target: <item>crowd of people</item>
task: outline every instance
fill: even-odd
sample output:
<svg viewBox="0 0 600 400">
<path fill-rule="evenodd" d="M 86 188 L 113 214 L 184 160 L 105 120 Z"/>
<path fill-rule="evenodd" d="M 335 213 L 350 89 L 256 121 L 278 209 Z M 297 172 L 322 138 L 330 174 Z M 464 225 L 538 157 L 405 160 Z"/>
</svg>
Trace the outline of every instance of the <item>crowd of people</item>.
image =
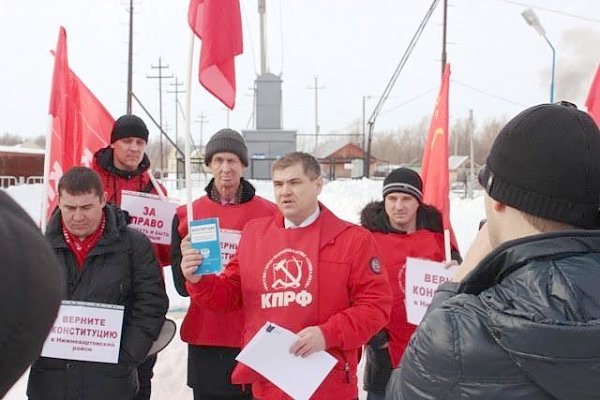
<svg viewBox="0 0 600 400">
<path fill-rule="evenodd" d="M 0 329 L 0 347 L 4 348 L 0 388 L 1 397 L 31 363 L 27 391 L 29 399 L 150 399 L 154 364 L 161 358 L 152 349 L 165 323 L 168 303 L 161 266 L 171 265 L 176 292 L 191 299 L 179 335 L 188 344 L 187 379 L 195 400 L 287 399 L 288 395 L 274 383 L 235 358 L 267 321 L 297 333 L 289 353 L 302 358 L 325 350 L 337 362 L 310 398 L 357 400 L 361 384 L 370 399 L 599 399 L 600 291 L 600 131 L 591 117 L 568 102 L 530 106 L 501 128 L 478 178 L 484 191 L 486 219 L 463 260 L 457 248 L 451 248 L 452 262 L 446 261 L 441 211 L 423 202 L 423 183 L 418 173 L 406 167 L 391 171 L 383 183 L 381 199 L 366 205 L 360 214 L 360 226 L 341 220 L 318 200 L 324 184 L 318 159 L 305 152 L 293 152 L 278 158 L 271 167 L 275 204 L 255 194 L 255 188 L 242 176 L 248 164 L 248 150 L 242 135 L 228 128 L 216 132 L 206 145 L 204 161 L 213 176 L 204 195 L 193 201 L 190 217 L 186 206 L 178 207 L 172 222 L 171 245 L 155 245 L 143 234 L 129 227 L 129 215 L 120 208 L 123 190 L 166 196 L 166 190 L 152 177 L 146 150 L 148 131 L 144 122 L 134 115 L 124 115 L 115 122 L 109 146 L 96 152 L 92 167 L 75 167 L 65 172 L 58 183 L 59 205 L 48 223 L 45 238 L 18 205 L 0 192 L 0 231 L 4 231 L 3 256 L 9 255 L 10 241 L 27 241 L 36 251 L 20 253 L 0 275 L 11 289 L 3 294 L 4 323 Z M 113 364 L 40 355 L 44 341 L 64 301 L 120 306 L 123 310 L 118 358 Z M 408 257 L 459 265 L 451 280 L 440 285 L 419 326 L 407 322 L 405 270 Z M 198 274 L 207 255 L 191 245 L 189 221 L 218 217 L 224 268 L 220 274 Z M 357 366 L 362 356 L 366 358 L 364 382 L 358 382 Z M 26 281 L 35 291 L 17 290 Z"/>
</svg>

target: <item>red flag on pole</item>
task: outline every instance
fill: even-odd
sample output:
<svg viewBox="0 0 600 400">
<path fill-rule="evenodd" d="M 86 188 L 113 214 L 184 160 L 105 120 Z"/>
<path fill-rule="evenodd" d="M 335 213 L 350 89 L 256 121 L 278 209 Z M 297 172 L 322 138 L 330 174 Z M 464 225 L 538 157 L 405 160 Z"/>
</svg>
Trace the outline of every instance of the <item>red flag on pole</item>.
<svg viewBox="0 0 600 400">
<path fill-rule="evenodd" d="M 588 109 L 588 113 L 592 116 L 598 126 L 600 127 L 600 63 L 597 67 L 596 72 L 589 91 L 585 105 Z"/>
<path fill-rule="evenodd" d="M 110 134 L 114 120 L 111 115 L 87 87 L 70 69 L 68 65 L 66 38 L 66 30 L 61 26 L 55 56 L 55 61 L 51 91 L 49 112 L 51 119 L 51 127 L 49 131 L 46 146 L 46 156 L 44 173 L 46 198 L 43 208 L 42 226 L 46 222 L 57 205 L 58 198 L 57 185 L 63 172 L 76 165 L 91 165 L 93 153 L 98 149 L 107 145 L 110 140 Z"/>
<path fill-rule="evenodd" d="M 449 133 L 449 87 L 450 65 L 446 64 L 444 69 L 440 91 L 436 101 L 435 109 L 432 118 L 424 151 L 421 175 L 422 176 L 424 188 L 423 193 L 423 202 L 434 206 L 442 213 L 444 230 L 449 232 L 451 246 L 457 249 L 456 241 L 450 223 L 449 178 L 448 151 Z"/>
<path fill-rule="evenodd" d="M 191 0 L 188 13 L 188 21 L 192 30 L 202 41 L 199 72 L 199 80 L 203 87 L 229 108 L 233 109 L 235 105 L 236 87 L 234 57 L 242 53 L 243 49 L 241 18 L 239 0 Z"/>
</svg>

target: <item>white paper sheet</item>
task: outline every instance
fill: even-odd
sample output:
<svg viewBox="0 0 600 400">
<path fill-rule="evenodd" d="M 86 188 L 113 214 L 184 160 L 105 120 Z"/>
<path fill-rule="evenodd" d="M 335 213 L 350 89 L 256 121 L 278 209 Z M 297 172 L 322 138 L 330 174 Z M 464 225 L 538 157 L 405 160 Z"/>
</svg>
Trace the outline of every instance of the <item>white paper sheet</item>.
<svg viewBox="0 0 600 400">
<path fill-rule="evenodd" d="M 293 398 L 297 400 L 309 399 L 337 362 L 333 356 L 324 351 L 317 352 L 305 358 L 295 356 L 288 351 L 298 338 L 297 334 L 268 321 L 242 350 L 236 359 L 259 373 Z"/>
<path fill-rule="evenodd" d="M 444 263 L 433 261 L 408 257 L 406 261 L 405 284 L 405 291 L 406 295 L 405 302 L 408 322 L 414 325 L 418 325 L 423 318 L 432 300 L 437 287 L 441 284 L 449 280 L 459 266 L 454 266 L 447 268 Z"/>
</svg>

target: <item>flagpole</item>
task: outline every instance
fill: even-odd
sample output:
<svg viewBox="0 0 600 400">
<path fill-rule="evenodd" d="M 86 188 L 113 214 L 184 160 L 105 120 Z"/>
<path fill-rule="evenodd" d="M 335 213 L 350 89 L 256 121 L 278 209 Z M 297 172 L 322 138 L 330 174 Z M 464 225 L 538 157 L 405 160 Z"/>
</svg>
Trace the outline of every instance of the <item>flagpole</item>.
<svg viewBox="0 0 600 400">
<path fill-rule="evenodd" d="M 43 178 L 42 203 L 40 223 L 40 228 L 43 234 L 45 233 L 46 225 L 47 224 L 46 217 L 48 210 L 48 195 L 49 177 L 52 142 L 52 138 L 53 116 L 48 114 L 48 123 L 45 154 L 44 161 L 44 173 Z"/>
<path fill-rule="evenodd" d="M 450 234 L 450 230 L 448 229 L 444 229 L 444 243 L 445 259 L 446 263 L 450 263 L 451 261 L 451 248 L 450 244 L 451 244 Z"/>
<path fill-rule="evenodd" d="M 187 86 L 185 104 L 185 111 L 186 115 L 185 122 L 185 171 L 186 193 L 186 207 L 188 219 L 188 232 L 190 232 L 189 223 L 193 220 L 191 186 L 191 158 L 190 154 L 191 118 L 190 119 L 191 111 L 191 85 L 193 65 L 194 43 L 194 38 L 195 36 L 193 31 L 190 31 L 190 37 L 189 54 L 187 78 Z"/>
</svg>

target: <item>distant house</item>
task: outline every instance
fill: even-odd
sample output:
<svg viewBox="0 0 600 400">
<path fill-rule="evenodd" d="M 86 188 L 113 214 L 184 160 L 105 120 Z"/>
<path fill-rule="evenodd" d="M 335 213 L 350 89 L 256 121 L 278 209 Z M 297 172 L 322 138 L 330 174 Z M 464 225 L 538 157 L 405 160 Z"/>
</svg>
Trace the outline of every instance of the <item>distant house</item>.
<svg viewBox="0 0 600 400">
<path fill-rule="evenodd" d="M 44 150 L 39 148 L 31 148 L 20 146 L 0 146 L 0 186 L 3 187 L 26 183 L 38 183 L 42 181 L 44 169 Z"/>
<path fill-rule="evenodd" d="M 366 156 L 362 149 L 358 144 L 346 140 L 333 141 L 325 143 L 318 148 L 314 154 L 319 161 L 321 165 L 323 175 L 329 179 L 344 178 L 358 178 L 363 176 L 363 163 Z M 387 162 L 379 160 L 371 155 L 369 169 L 371 177 L 378 168 L 379 164 L 388 164 Z"/>
</svg>

